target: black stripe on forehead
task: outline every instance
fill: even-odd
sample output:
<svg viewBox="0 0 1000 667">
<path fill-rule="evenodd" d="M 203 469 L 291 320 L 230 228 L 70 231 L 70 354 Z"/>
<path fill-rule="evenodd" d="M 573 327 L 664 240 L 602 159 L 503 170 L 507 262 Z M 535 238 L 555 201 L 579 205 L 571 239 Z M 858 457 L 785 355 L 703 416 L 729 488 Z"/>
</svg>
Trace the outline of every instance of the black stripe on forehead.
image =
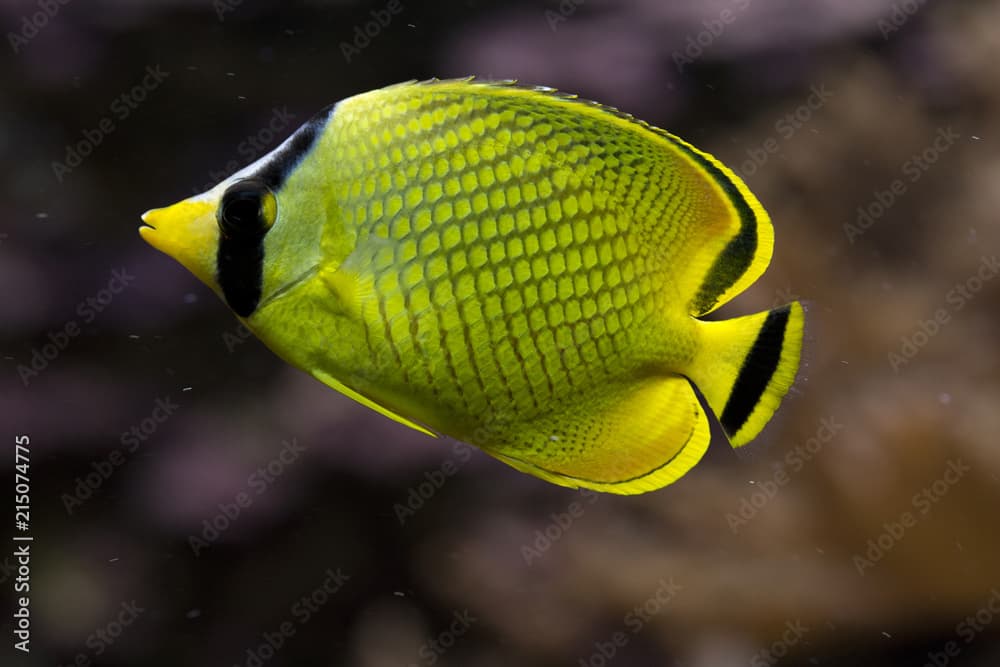
<svg viewBox="0 0 1000 667">
<path fill-rule="evenodd" d="M 256 175 L 260 178 L 275 192 L 279 190 L 292 171 L 310 151 L 323 130 L 331 114 L 332 105 L 323 109 L 298 129 L 294 133 L 287 142 L 273 152 L 266 160 Z"/>
</svg>

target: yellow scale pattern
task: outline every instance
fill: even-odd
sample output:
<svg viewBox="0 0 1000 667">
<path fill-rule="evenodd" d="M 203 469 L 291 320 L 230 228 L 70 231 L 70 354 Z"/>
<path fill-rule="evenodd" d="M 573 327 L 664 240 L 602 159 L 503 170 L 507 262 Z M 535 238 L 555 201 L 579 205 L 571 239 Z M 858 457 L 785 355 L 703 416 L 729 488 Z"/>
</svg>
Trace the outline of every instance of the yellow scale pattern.
<svg viewBox="0 0 1000 667">
<path fill-rule="evenodd" d="M 689 226 L 681 223 L 705 203 L 692 200 L 692 189 L 678 187 L 677 161 L 669 164 L 647 138 L 624 132 L 602 132 L 596 121 L 532 102 L 530 108 L 516 96 L 487 98 L 416 86 L 387 89 L 346 101 L 337 109 L 331 145 L 336 147 L 337 199 L 345 227 L 357 235 L 358 268 L 372 273 L 379 314 L 367 336 L 373 357 L 388 354 L 390 364 L 402 371 L 402 391 L 432 393 L 437 400 L 467 414 L 523 419 L 571 402 L 589 387 L 634 374 L 644 364 L 663 363 L 670 353 L 686 355 L 682 345 L 666 351 L 646 320 L 667 301 L 680 298 L 669 282 L 670 247 Z"/>
</svg>

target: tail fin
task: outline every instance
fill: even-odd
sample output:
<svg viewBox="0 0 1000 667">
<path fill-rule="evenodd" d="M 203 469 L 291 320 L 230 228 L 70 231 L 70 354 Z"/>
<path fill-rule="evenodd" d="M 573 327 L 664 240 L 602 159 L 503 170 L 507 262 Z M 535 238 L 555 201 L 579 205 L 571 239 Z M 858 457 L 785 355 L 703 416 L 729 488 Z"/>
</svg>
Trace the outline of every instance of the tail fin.
<svg viewBox="0 0 1000 667">
<path fill-rule="evenodd" d="M 770 311 L 723 321 L 701 322 L 701 349 L 688 370 L 687 375 L 699 389 L 718 418 L 732 445 L 737 448 L 751 441 L 766 425 L 793 383 L 799 366 L 804 326 L 804 311 L 799 301 Z"/>
</svg>

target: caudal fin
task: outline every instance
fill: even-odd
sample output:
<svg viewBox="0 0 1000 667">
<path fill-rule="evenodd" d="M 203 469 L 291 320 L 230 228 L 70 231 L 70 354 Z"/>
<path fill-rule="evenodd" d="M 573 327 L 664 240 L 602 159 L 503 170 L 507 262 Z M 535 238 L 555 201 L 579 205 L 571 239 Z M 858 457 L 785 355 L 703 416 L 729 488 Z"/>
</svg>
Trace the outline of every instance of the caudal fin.
<svg viewBox="0 0 1000 667">
<path fill-rule="evenodd" d="M 699 389 L 718 418 L 732 445 L 737 448 L 751 441 L 765 427 L 794 381 L 799 367 L 804 325 L 804 311 L 799 301 L 770 311 L 723 321 L 701 322 L 701 349 L 688 370 L 687 375 Z"/>
</svg>

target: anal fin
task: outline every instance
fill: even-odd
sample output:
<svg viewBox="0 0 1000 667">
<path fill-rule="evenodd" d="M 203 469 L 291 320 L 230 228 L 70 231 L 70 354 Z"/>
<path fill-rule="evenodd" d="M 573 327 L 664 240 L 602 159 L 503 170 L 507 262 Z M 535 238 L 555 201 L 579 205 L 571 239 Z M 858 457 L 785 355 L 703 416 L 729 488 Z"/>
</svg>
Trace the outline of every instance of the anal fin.
<svg viewBox="0 0 1000 667">
<path fill-rule="evenodd" d="M 619 494 L 637 494 L 657 489 L 676 481 L 700 460 L 709 445 L 710 433 L 707 418 L 688 380 L 678 376 L 644 378 L 625 385 L 611 384 L 596 388 L 591 395 L 574 397 L 574 403 L 515 429 L 517 441 L 505 446 L 484 447 L 488 453 L 520 470 L 559 485 Z"/>
</svg>

